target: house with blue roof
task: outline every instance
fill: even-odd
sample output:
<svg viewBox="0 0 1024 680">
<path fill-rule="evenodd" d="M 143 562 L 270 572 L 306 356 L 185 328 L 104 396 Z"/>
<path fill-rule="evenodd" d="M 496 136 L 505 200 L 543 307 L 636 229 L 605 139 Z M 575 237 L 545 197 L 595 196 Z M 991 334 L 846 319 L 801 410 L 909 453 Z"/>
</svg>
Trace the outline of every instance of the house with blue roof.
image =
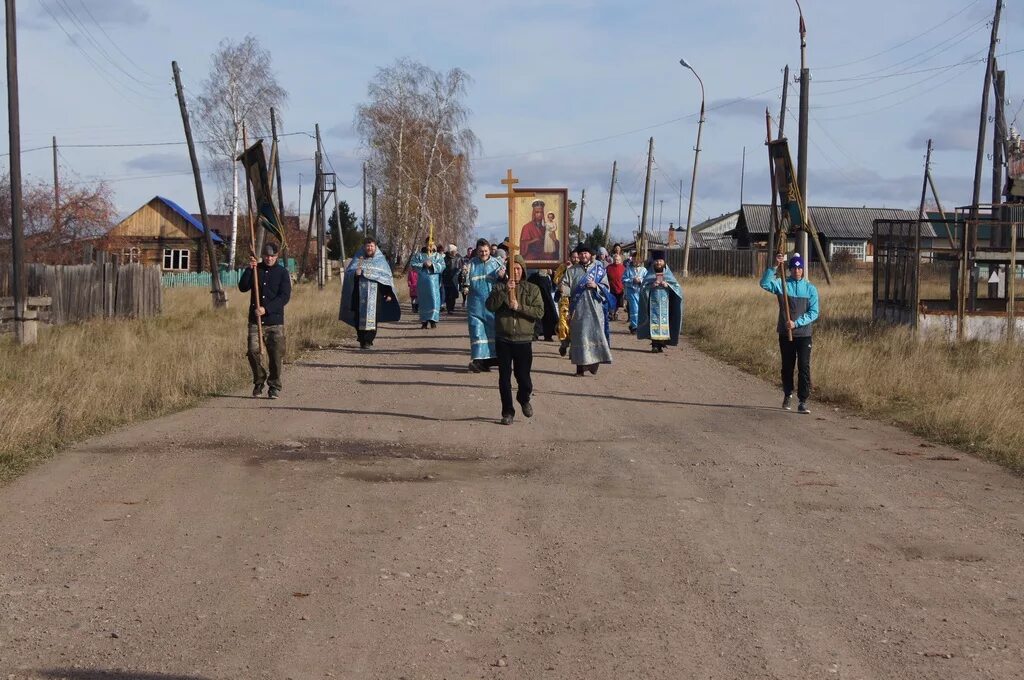
<svg viewBox="0 0 1024 680">
<path fill-rule="evenodd" d="M 166 273 L 209 271 L 205 246 L 203 223 L 172 200 L 161 196 L 156 196 L 119 223 L 106 236 L 107 250 L 115 255 L 124 263 L 134 262 L 158 266 Z M 221 249 L 226 245 L 225 239 L 214 230 L 211 234 L 215 248 Z M 223 252 L 219 252 L 218 258 L 223 261 Z"/>
</svg>

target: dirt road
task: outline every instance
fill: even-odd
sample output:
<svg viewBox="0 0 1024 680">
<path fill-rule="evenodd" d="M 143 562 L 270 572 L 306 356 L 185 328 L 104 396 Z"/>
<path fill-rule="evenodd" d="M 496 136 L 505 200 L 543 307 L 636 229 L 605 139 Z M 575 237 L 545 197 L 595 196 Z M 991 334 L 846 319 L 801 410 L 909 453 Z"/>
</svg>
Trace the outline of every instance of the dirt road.
<svg viewBox="0 0 1024 680">
<path fill-rule="evenodd" d="M 464 316 L 427 331 L 407 322 L 382 330 L 375 352 L 346 347 L 316 353 L 287 369 L 285 391 L 277 402 L 224 394 L 198 408 L 89 441 L 0 490 L 0 678 L 70 678 L 81 680 L 240 678 L 516 678 L 718 678 L 1024 678 L 1024 482 L 1000 469 L 880 425 L 819 407 L 811 417 L 782 412 L 777 390 L 684 346 L 656 356 L 623 332 L 614 337 L 615 361 L 593 378 L 576 379 L 550 343 L 535 345 L 536 417 L 501 427 L 495 374 L 469 374 Z"/>
</svg>

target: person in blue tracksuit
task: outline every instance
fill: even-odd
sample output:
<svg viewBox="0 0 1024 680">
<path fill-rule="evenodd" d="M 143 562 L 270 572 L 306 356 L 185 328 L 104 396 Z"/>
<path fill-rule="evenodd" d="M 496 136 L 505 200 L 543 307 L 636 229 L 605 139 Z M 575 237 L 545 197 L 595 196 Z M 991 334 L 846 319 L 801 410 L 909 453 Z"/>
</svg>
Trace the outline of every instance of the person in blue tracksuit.
<svg viewBox="0 0 1024 680">
<path fill-rule="evenodd" d="M 779 307 L 777 328 L 781 355 L 781 375 L 784 393 L 783 408 L 790 411 L 794 382 L 793 375 L 795 366 L 798 371 L 797 395 L 799 400 L 798 413 L 810 414 L 808 405 L 811 383 L 810 367 L 812 343 L 812 326 L 819 316 L 819 299 L 816 287 L 804 278 L 804 261 L 797 252 L 789 261 L 790 274 L 784 283 L 776 276 L 776 268 L 768 269 L 761 279 L 760 285 L 762 289 L 777 296 Z M 785 313 L 782 285 L 786 285 L 789 305 L 789 321 Z M 786 264 L 786 256 L 780 253 L 776 255 L 776 265 Z M 789 339 L 789 330 L 792 330 L 792 340 Z"/>
</svg>

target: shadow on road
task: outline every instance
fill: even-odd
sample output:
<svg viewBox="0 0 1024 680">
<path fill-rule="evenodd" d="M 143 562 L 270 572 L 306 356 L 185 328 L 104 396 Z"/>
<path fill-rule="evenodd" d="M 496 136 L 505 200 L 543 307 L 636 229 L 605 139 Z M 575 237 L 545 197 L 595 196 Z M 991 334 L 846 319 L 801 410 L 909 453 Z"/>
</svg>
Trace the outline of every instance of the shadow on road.
<svg viewBox="0 0 1024 680">
<path fill-rule="evenodd" d="M 50 678 L 58 678 L 70 680 L 210 680 L 202 676 L 155 673 L 135 671 L 115 671 L 98 669 L 64 668 L 66 669 L 56 668 L 36 671 L 41 675 Z"/>
<path fill-rule="evenodd" d="M 497 422 L 495 418 L 476 417 L 456 418 L 444 418 L 414 414 L 409 414 L 384 411 L 363 411 L 344 409 L 290 406 L 260 406 L 252 408 L 267 410 L 285 410 L 302 412 L 321 413 L 344 415 L 367 416 L 383 418 L 391 417 L 429 422 L 475 422 L 492 423 Z M 233 407 L 225 407 L 229 409 L 242 410 L 253 410 L 249 408 Z M 387 384 L 403 384 L 401 383 L 383 383 Z M 426 383 L 433 385 L 434 383 Z"/>
</svg>

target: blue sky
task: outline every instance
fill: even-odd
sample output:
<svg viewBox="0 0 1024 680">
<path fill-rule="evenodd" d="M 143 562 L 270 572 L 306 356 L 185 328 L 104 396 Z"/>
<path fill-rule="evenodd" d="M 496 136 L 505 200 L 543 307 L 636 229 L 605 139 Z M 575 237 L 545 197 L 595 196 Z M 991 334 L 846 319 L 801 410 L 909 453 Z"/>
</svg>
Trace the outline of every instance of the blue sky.
<svg viewBox="0 0 1024 680">
<path fill-rule="evenodd" d="M 63 173 L 80 181 L 110 180 L 122 215 L 159 193 L 195 210 L 196 202 L 184 146 L 76 148 L 72 145 L 178 142 L 184 138 L 170 78 L 170 61 L 178 59 L 187 87 L 198 88 L 218 41 L 253 33 L 270 48 L 279 79 L 291 96 L 283 115 L 285 132 L 311 131 L 319 121 L 329 155 L 343 183 L 357 187 L 362 153 L 352 131 L 353 115 L 377 69 L 407 55 L 439 70 L 460 66 L 474 78 L 467 103 L 484 151 L 475 164 L 481 235 L 493 236 L 504 229 L 504 209 L 483 197 L 510 166 L 525 185 L 567 187 L 575 201 L 587 189 L 586 228 L 604 221 L 612 160 L 618 160 L 620 176 L 612 222 L 613 235 L 629 236 L 640 212 L 647 137 L 654 135 L 658 202 L 653 208 L 655 227 L 678 221 L 680 179 L 688 193 L 700 97 L 697 81 L 677 63 L 684 55 L 704 77 L 709 108 L 702 147 L 695 221 L 734 209 L 738 205 L 743 147 L 747 146 L 746 201 L 769 200 L 763 110 L 778 111 L 783 65 L 799 66 L 796 5 L 788 0 L 678 0 L 625 3 L 588 0 L 498 2 L 454 0 L 350 2 L 346 0 L 205 0 L 18 0 L 23 148 L 45 146 L 57 135 Z M 935 172 L 944 201 L 952 205 L 969 202 L 984 63 L 962 63 L 985 55 L 994 0 L 862 1 L 804 0 L 813 81 L 809 189 L 811 204 L 913 206 L 919 198 L 925 139 L 936 138 Z M 298 134 L 283 140 L 286 203 L 297 203 L 300 174 L 306 204 L 312 176 L 312 139 Z M 1024 52 L 1004 56 L 1011 120 L 1024 100 Z M 1024 6 L 1007 2 L 998 53 L 1015 52 L 1024 28 Z M 23 154 L 27 175 L 50 178 L 51 158 L 45 149 Z M 361 213 L 361 191 L 343 187 L 341 196 Z M 791 116 L 786 129 L 795 138 L 796 118 Z M 796 110 L 797 90 L 792 86 L 789 105 Z"/>
</svg>

